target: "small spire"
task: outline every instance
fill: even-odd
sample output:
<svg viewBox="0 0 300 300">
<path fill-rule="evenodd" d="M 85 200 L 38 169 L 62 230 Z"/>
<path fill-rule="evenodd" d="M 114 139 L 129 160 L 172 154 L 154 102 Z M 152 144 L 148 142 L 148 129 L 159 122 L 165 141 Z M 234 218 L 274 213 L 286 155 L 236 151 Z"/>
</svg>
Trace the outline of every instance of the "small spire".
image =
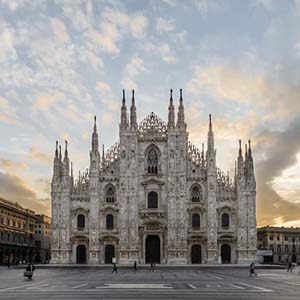
<svg viewBox="0 0 300 300">
<path fill-rule="evenodd" d="M 248 152 L 250 158 L 252 156 L 251 143 L 250 139 L 249 138 L 248 145 L 249 145 L 248 148 Z"/>
<path fill-rule="evenodd" d="M 174 104 L 173 103 L 173 99 L 172 95 L 173 91 L 174 90 L 170 89 L 170 103 Z"/>
<path fill-rule="evenodd" d="M 248 155 L 247 150 L 247 144 L 245 144 L 245 158 L 246 160 Z"/>
<path fill-rule="evenodd" d="M 212 131 L 212 125 L 211 114 L 209 114 L 209 130 Z"/>
<path fill-rule="evenodd" d="M 180 89 L 180 102 L 184 101 L 183 100 L 182 93 L 182 89 Z"/>
<path fill-rule="evenodd" d="M 61 145 L 59 145 L 59 160 L 62 160 L 61 147 Z"/>
<path fill-rule="evenodd" d="M 239 139 L 239 157 L 242 157 L 242 152 L 241 143 L 241 139 Z"/>
<path fill-rule="evenodd" d="M 67 140 L 65 140 L 65 158 L 69 157 L 68 156 L 68 152 L 67 148 L 68 144 Z"/>
<path fill-rule="evenodd" d="M 94 132 L 97 132 L 96 117 L 96 115 L 94 115 Z"/>
<path fill-rule="evenodd" d="M 105 156 L 104 151 L 104 143 L 102 146 L 102 160 L 104 160 L 104 154 Z"/>
<path fill-rule="evenodd" d="M 133 88 L 132 93 L 132 104 L 136 103 L 135 102 L 135 98 L 134 93 L 135 93 Z"/>
<path fill-rule="evenodd" d="M 123 94 L 122 103 L 124 106 L 126 101 L 125 96 L 125 89 L 123 89 Z"/>
<path fill-rule="evenodd" d="M 55 154 L 55 158 L 58 158 L 58 141 L 56 141 L 56 145 Z"/>
</svg>

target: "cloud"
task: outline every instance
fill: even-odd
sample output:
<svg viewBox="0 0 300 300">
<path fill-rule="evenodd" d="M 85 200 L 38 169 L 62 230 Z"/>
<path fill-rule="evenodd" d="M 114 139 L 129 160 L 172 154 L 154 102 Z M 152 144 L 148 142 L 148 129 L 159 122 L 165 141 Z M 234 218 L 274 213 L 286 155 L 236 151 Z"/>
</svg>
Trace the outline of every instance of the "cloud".
<svg viewBox="0 0 300 300">
<path fill-rule="evenodd" d="M 283 81 L 273 81 L 265 74 L 252 72 L 237 65 L 227 64 L 214 64 L 207 66 L 196 66 L 194 69 L 194 76 L 187 85 L 187 91 L 194 95 L 206 94 L 212 95 L 218 102 L 230 101 L 237 102 L 241 104 L 254 105 L 268 113 L 264 115 L 266 119 L 283 118 L 295 113 L 300 114 L 300 103 L 299 99 L 300 89 L 300 83 L 293 84 Z"/>
<path fill-rule="evenodd" d="M 0 172 L 0 193 L 1 197 L 5 199 L 10 201 L 17 202 L 25 208 L 33 209 L 37 213 L 44 213 L 50 216 L 50 209 L 49 211 L 50 203 L 50 199 L 43 199 L 37 198 L 36 194 L 32 190 L 27 187 L 25 183 L 21 178 Z"/>
<path fill-rule="evenodd" d="M 20 172 L 22 170 L 26 170 L 28 167 L 28 165 L 23 162 L 14 162 L 8 159 L 2 158 L 0 158 L 0 166 L 5 172 L 12 173 L 12 174 Z"/>
<path fill-rule="evenodd" d="M 100 92 L 101 94 L 105 94 L 113 92 L 112 91 L 112 90 L 109 84 L 100 81 L 96 83 L 96 90 Z"/>
<path fill-rule="evenodd" d="M 18 118 L 16 111 L 14 107 L 10 105 L 7 99 L 0 96 L 0 108 L 1 112 L 0 117 L 0 122 L 1 122 L 12 125 L 21 125 L 21 123 Z"/>
<path fill-rule="evenodd" d="M 53 164 L 52 163 L 52 157 L 51 155 L 47 153 L 41 152 L 37 146 L 33 145 L 30 149 L 29 152 L 29 156 L 33 162 L 34 161 L 44 164 L 49 165 Z"/>
<path fill-rule="evenodd" d="M 45 112 L 47 112 L 52 105 L 58 101 L 65 99 L 65 95 L 62 93 L 58 91 L 54 91 L 50 94 L 46 93 L 36 95 L 36 98 L 34 103 L 33 106 L 34 111 Z"/>
<path fill-rule="evenodd" d="M 51 18 L 50 20 L 53 31 L 56 39 L 59 44 L 63 44 L 69 42 L 70 40 L 70 38 L 66 30 L 65 24 L 59 19 L 57 18 Z"/>
<path fill-rule="evenodd" d="M 273 189 L 273 182 L 276 178 L 281 176 L 283 171 L 297 162 L 297 154 L 300 150 L 299 135 L 300 137 L 300 119 L 294 119 L 284 131 L 277 131 L 267 130 L 260 133 L 255 139 L 254 157 L 256 161 L 257 195 L 258 193 L 257 212 L 260 225 L 273 224 L 276 222 L 276 218 L 280 218 L 284 222 L 298 220 L 300 207 L 299 202 L 292 202 L 279 196 L 279 194 Z"/>
<path fill-rule="evenodd" d="M 112 123 L 114 119 L 114 115 L 112 113 L 108 112 L 103 112 L 101 116 L 102 116 L 102 119 L 103 123 L 107 125 Z"/>
<path fill-rule="evenodd" d="M 102 14 L 101 19 L 100 30 L 95 29 L 90 27 L 88 31 L 83 34 L 93 44 L 89 45 L 95 48 L 99 48 L 103 51 L 113 55 L 117 55 L 120 51 L 119 45 L 120 40 L 127 34 L 131 35 L 134 39 L 140 39 L 145 36 L 145 32 L 147 28 L 148 22 L 147 18 L 143 15 L 138 13 L 132 14 L 128 14 L 124 12 L 117 10 L 106 8 Z"/>
<path fill-rule="evenodd" d="M 139 57 L 133 57 L 130 62 L 130 63 L 127 64 L 125 68 L 126 75 L 127 75 L 130 77 L 136 77 L 139 73 L 147 71 L 147 70 L 144 65 L 144 61 Z"/>
<path fill-rule="evenodd" d="M 163 61 L 169 64 L 174 63 L 177 61 L 177 60 L 172 51 L 168 43 L 159 43 L 155 44 L 151 42 L 150 42 L 143 44 L 142 49 L 144 50 L 151 53 L 155 53 L 161 57 Z"/>
<path fill-rule="evenodd" d="M 175 28 L 175 20 L 171 20 L 171 19 L 168 20 L 158 16 L 156 26 L 158 32 L 162 33 L 163 32 L 169 32 L 174 30 Z"/>
</svg>

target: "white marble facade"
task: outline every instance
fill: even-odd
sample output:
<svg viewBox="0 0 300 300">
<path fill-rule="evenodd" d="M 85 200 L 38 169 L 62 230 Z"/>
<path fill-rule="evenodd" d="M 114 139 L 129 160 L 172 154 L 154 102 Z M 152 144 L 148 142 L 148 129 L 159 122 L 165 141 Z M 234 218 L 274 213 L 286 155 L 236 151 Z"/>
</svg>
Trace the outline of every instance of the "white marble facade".
<svg viewBox="0 0 300 300">
<path fill-rule="evenodd" d="M 218 169 L 216 162 L 216 152 L 211 118 L 209 115 L 207 145 L 200 150 L 188 140 L 187 126 L 185 122 L 182 90 L 180 96 L 176 119 L 171 90 L 169 105 L 168 122 L 164 123 L 156 114 L 152 113 L 138 124 L 133 91 L 129 114 L 126 106 L 125 93 L 123 92 L 119 130 L 119 142 L 106 151 L 99 152 L 96 117 L 93 129 L 89 168 L 74 179 L 66 142 L 64 155 L 61 154 L 61 147 L 56 143 L 53 177 L 51 185 L 52 219 L 51 263 L 77 263 L 98 264 L 111 263 L 113 256 L 119 264 L 144 263 L 180 264 L 201 263 L 247 263 L 255 259 L 256 249 L 256 187 L 250 141 L 245 146 L 245 152 L 243 156 L 240 141 L 235 164 L 235 174 L 233 180 Z"/>
</svg>

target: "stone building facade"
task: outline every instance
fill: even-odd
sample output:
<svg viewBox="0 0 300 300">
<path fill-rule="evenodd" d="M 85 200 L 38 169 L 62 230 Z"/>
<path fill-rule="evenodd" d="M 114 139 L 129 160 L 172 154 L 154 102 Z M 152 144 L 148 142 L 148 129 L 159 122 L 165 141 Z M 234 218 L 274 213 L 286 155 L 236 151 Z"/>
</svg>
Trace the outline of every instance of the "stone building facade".
<svg viewBox="0 0 300 300">
<path fill-rule="evenodd" d="M 296 263 L 300 262 L 300 228 L 286 227 L 280 227 L 266 226 L 257 229 L 258 243 L 258 250 L 270 250 L 270 255 L 263 257 L 263 262 L 276 263 L 282 263 L 284 264 L 290 262 Z"/>
<path fill-rule="evenodd" d="M 50 217 L 47 216 L 42 214 L 36 214 L 35 217 L 35 234 L 34 238 L 35 242 L 35 250 L 34 254 L 35 260 L 34 258 L 35 263 L 48 263 L 50 259 L 50 245 L 51 225 L 51 221 Z"/>
<path fill-rule="evenodd" d="M 0 265 L 14 264 L 25 260 L 26 262 L 34 260 L 34 230 L 35 218 L 34 211 L 24 208 L 17 203 L 16 203 L 0 198 Z"/>
<path fill-rule="evenodd" d="M 240 144 L 237 152 L 236 171 L 232 180 L 217 168 L 212 121 L 210 116 L 206 150 L 203 145 L 201 151 L 189 141 L 185 119 L 182 93 L 181 89 L 177 115 L 175 119 L 175 110 L 171 90 L 167 123 L 163 122 L 156 114 L 152 113 L 138 124 L 133 90 L 129 114 L 128 115 L 124 90 L 121 108 L 119 130 L 119 142 L 106 151 L 99 151 L 99 139 L 95 120 L 92 136 L 89 168 L 74 179 L 66 142 L 63 158 L 61 147 L 56 144 L 51 187 L 52 216 L 51 263 L 111 263 L 114 256 L 119 264 L 142 263 L 184 264 L 191 263 L 243 263 L 255 259 L 257 239 L 256 224 L 256 186 L 250 142 L 246 144 L 244 156 Z"/>
</svg>

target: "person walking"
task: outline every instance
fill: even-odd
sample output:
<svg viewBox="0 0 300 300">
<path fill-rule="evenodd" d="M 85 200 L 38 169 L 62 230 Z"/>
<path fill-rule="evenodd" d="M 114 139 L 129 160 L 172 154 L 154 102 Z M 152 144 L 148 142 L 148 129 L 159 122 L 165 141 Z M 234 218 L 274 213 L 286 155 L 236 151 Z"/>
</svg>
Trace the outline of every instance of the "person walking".
<svg viewBox="0 0 300 300">
<path fill-rule="evenodd" d="M 117 271 L 117 267 L 115 262 L 113 265 L 113 268 L 112 273 L 119 273 Z"/>
<path fill-rule="evenodd" d="M 288 264 L 287 272 L 292 272 L 292 264 L 290 261 Z"/>
<path fill-rule="evenodd" d="M 26 268 L 24 273 L 24 277 L 29 277 L 27 278 L 31 280 L 33 276 L 33 273 L 35 269 L 34 265 L 31 263 L 29 263 Z"/>
<path fill-rule="evenodd" d="M 258 276 L 257 275 L 257 273 L 255 271 L 255 266 L 253 261 L 250 265 L 250 277 L 252 277 L 252 275 Z"/>
<path fill-rule="evenodd" d="M 137 270 L 137 263 L 138 262 L 134 261 L 134 265 L 133 268 L 136 273 Z"/>
</svg>

